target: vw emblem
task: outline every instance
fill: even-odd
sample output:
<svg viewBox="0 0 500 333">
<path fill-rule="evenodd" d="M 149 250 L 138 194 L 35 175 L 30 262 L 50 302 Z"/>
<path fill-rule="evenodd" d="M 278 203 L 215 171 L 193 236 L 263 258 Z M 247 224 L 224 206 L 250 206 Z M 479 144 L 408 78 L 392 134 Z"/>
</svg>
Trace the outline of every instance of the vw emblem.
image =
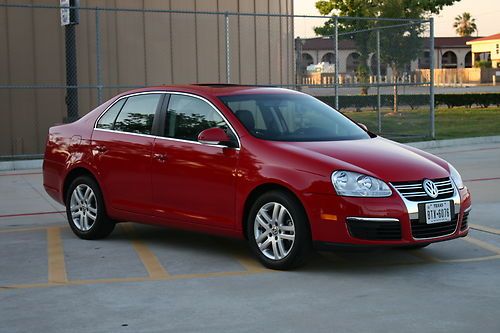
<svg viewBox="0 0 500 333">
<path fill-rule="evenodd" d="M 435 183 L 432 181 L 428 179 L 425 179 L 423 182 L 423 187 L 426 194 L 432 198 L 436 198 L 438 196 L 439 192 L 437 187 Z"/>
</svg>

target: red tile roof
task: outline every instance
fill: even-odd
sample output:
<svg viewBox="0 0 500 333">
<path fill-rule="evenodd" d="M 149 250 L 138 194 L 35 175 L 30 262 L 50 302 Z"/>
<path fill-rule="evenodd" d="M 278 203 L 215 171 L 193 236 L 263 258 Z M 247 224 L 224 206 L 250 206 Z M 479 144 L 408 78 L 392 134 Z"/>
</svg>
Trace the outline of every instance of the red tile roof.
<svg viewBox="0 0 500 333">
<path fill-rule="evenodd" d="M 472 40 L 477 40 L 476 37 L 435 37 L 435 48 L 471 48 L 466 43 Z M 303 50 L 333 50 L 334 46 L 334 39 L 319 37 L 312 38 L 302 39 L 303 43 Z M 351 49 L 356 49 L 356 45 L 354 40 L 343 40 L 341 39 L 338 46 L 340 50 Z M 429 39 L 424 37 L 424 45 L 429 45 Z"/>
<path fill-rule="evenodd" d="M 500 33 L 499 33 L 497 34 L 496 34 L 484 37 L 478 38 L 471 40 L 471 42 L 478 42 L 482 41 L 495 40 L 500 39 Z"/>
<path fill-rule="evenodd" d="M 473 40 L 477 37 L 465 36 L 467 37 L 435 37 L 435 48 L 469 48 L 469 47 L 466 43 L 469 41 Z"/>
</svg>

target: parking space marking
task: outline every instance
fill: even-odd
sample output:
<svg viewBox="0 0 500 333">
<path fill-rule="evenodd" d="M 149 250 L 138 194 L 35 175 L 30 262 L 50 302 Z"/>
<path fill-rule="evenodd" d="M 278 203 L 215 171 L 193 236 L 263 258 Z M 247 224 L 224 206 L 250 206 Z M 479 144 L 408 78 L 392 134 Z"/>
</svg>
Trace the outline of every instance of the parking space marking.
<svg viewBox="0 0 500 333">
<path fill-rule="evenodd" d="M 159 281 L 236 276 L 241 276 L 274 272 L 273 270 L 267 269 L 251 256 L 239 251 L 233 256 L 245 269 L 241 271 L 215 272 L 171 275 L 161 264 L 156 256 L 142 241 L 138 240 L 131 224 L 122 224 L 123 229 L 132 236 L 130 240 L 141 261 L 148 272 L 148 276 L 140 277 L 111 278 L 97 279 L 68 280 L 65 264 L 63 243 L 61 237 L 61 229 L 66 225 L 55 225 L 40 227 L 32 227 L 0 230 L 0 232 L 24 232 L 40 230 L 45 230 L 47 234 L 48 272 L 48 279 L 47 283 L 17 284 L 0 286 L 0 290 L 18 289 L 41 288 L 60 286 L 90 285 L 95 284 L 136 282 Z M 492 255 L 474 258 L 454 259 L 440 259 L 421 251 L 408 251 L 413 255 L 430 263 L 466 263 L 500 259 L 500 248 L 484 241 L 469 236 L 462 239 L 493 254 Z M 399 262 L 390 265 L 399 265 L 418 264 L 418 262 Z M 347 263 L 346 259 L 339 256 L 343 262 Z"/>
<path fill-rule="evenodd" d="M 68 281 L 67 276 L 65 265 L 64 253 L 62 241 L 59 227 L 48 227 L 47 230 L 47 243 L 48 265 L 48 283 L 65 283 Z"/>
<path fill-rule="evenodd" d="M 269 269 L 268 269 L 263 266 L 256 260 L 251 257 L 243 255 L 234 255 L 235 259 L 249 272 L 258 272 L 269 271 Z"/>
<path fill-rule="evenodd" d="M 162 265 L 154 253 L 141 241 L 135 238 L 135 233 L 132 225 L 128 224 L 123 224 L 122 227 L 127 233 L 133 237 L 131 241 L 134 249 L 137 253 L 141 261 L 146 269 L 148 273 L 150 278 L 155 279 L 161 279 L 165 278 L 170 275 Z"/>
<path fill-rule="evenodd" d="M 49 212 L 36 212 L 24 213 L 12 214 L 0 215 L 0 218 L 7 218 L 18 217 L 31 216 L 42 215 L 61 214 L 66 212 L 64 211 L 51 211 Z"/>
<path fill-rule="evenodd" d="M 476 230 L 485 232 L 493 234 L 500 235 L 500 230 L 498 229 L 493 228 L 485 226 L 473 224 L 470 224 L 470 228 Z"/>
<path fill-rule="evenodd" d="M 3 176 L 15 176 L 32 175 L 40 175 L 43 173 L 41 172 L 26 172 L 24 173 L 0 173 L 0 177 Z"/>
<path fill-rule="evenodd" d="M 496 255 L 500 255 L 500 248 L 497 247 L 491 244 L 481 240 L 468 236 L 464 238 L 462 238 L 466 241 L 477 246 L 486 250 L 498 254 Z"/>
</svg>

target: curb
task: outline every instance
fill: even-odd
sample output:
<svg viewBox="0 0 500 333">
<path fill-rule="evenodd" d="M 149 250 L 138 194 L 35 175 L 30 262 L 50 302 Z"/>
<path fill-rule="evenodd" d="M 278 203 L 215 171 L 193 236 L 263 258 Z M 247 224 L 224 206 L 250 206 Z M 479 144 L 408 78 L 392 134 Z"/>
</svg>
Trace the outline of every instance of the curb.
<svg viewBox="0 0 500 333">
<path fill-rule="evenodd" d="M 428 149 L 448 147 L 453 147 L 467 145 L 481 144 L 496 143 L 500 143 L 500 136 L 487 136 L 483 137 L 478 137 L 466 138 L 454 139 L 442 140 L 426 141 L 405 143 L 405 144 L 416 148 L 423 149 Z"/>
<path fill-rule="evenodd" d="M 37 159 L 33 160 L 22 160 L 8 161 L 4 161 L 0 162 L 0 171 L 11 171 L 18 170 L 37 169 L 41 169 L 43 160 L 41 159 Z"/>
</svg>

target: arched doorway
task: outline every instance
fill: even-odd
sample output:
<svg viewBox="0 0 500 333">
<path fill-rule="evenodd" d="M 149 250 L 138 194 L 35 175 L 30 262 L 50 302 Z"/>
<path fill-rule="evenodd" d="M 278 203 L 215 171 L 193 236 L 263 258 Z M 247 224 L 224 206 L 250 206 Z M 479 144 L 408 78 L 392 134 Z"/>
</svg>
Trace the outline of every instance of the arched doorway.
<svg viewBox="0 0 500 333">
<path fill-rule="evenodd" d="M 464 67 L 467 68 L 472 68 L 472 53 L 470 50 L 465 56 L 464 63 Z"/>
<path fill-rule="evenodd" d="M 457 68 L 457 58 L 456 54 L 452 51 L 446 51 L 442 56 L 441 62 L 442 64 L 442 68 Z"/>
<path fill-rule="evenodd" d="M 374 54 L 373 54 L 370 61 L 370 67 L 372 75 L 377 75 L 377 56 Z M 387 75 L 387 64 L 383 62 L 381 62 L 380 66 L 381 76 L 383 76 Z"/>
<path fill-rule="evenodd" d="M 332 64 L 336 63 L 335 62 L 335 57 L 333 53 L 329 52 L 328 52 L 321 58 L 321 62 Z"/>
<path fill-rule="evenodd" d="M 307 53 L 303 53 L 302 56 L 302 65 L 306 67 L 314 63 L 313 57 L 309 54 Z"/>
<path fill-rule="evenodd" d="M 354 53 L 350 53 L 346 61 L 346 72 L 349 73 L 354 73 L 360 64 L 360 54 L 356 52 L 352 52 Z"/>
</svg>

